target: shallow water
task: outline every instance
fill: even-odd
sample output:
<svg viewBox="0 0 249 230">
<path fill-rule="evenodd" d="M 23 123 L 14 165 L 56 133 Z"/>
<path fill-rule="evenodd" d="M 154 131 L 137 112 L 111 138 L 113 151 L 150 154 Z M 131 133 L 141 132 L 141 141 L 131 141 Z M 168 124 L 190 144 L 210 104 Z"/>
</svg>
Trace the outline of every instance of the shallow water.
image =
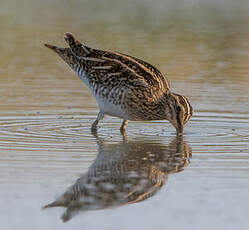
<svg viewBox="0 0 249 230">
<path fill-rule="evenodd" d="M 249 189 L 249 31 L 248 25 L 249 5 L 246 1 L 226 1 L 225 7 L 223 1 L 202 1 L 198 4 L 194 1 L 182 1 L 181 6 L 168 1 L 157 1 L 156 5 L 148 1 L 103 2 L 91 1 L 26 1 L 26 5 L 18 1 L 2 2 L 0 10 L 0 24 L 3 32 L 0 47 L 0 175 L 0 221 L 4 229 L 83 229 L 141 229 L 163 228 L 186 229 L 248 229 L 249 223 L 248 217 L 249 207 L 248 195 Z M 195 111 L 194 115 L 185 128 L 184 139 L 176 139 L 174 130 L 167 121 L 146 122 L 129 122 L 127 129 L 127 138 L 123 138 L 119 132 L 121 121 L 116 118 L 108 117 L 100 124 L 98 138 L 91 135 L 90 126 L 99 110 L 94 99 L 87 88 L 59 58 L 42 45 L 47 42 L 64 46 L 62 36 L 65 31 L 71 31 L 79 40 L 95 47 L 119 51 L 139 57 L 150 62 L 159 68 L 167 77 L 171 84 L 172 91 L 180 93 L 188 97 Z M 41 210 L 46 205 L 61 198 L 63 194 L 73 200 L 60 207 Z"/>
</svg>

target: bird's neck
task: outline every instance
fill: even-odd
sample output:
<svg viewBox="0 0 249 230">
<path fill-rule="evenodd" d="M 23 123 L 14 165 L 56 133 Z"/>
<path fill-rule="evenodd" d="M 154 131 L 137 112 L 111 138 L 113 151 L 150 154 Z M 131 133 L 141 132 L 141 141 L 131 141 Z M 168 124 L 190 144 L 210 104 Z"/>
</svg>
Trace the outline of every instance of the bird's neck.
<svg viewBox="0 0 249 230">
<path fill-rule="evenodd" d="M 177 95 L 172 92 L 167 92 L 169 93 L 163 95 L 165 96 L 162 99 L 162 106 L 164 106 L 164 110 L 165 116 L 167 120 L 172 120 L 173 116 L 174 118 L 176 114 L 175 113 L 175 103 Z"/>
<path fill-rule="evenodd" d="M 156 100 L 155 100 L 153 104 L 154 110 L 155 111 L 153 111 L 156 117 L 158 117 L 158 119 L 163 119 L 161 120 L 167 119 L 165 120 L 170 120 L 172 116 L 171 114 L 173 111 L 173 107 L 172 102 L 173 104 L 174 99 L 171 92 L 168 92 L 164 94 Z"/>
</svg>

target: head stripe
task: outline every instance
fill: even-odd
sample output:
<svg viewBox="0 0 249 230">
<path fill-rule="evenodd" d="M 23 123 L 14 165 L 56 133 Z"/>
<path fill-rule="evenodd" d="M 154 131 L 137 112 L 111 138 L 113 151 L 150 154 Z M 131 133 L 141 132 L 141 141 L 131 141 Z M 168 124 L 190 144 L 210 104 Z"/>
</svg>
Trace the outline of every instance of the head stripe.
<svg viewBox="0 0 249 230">
<path fill-rule="evenodd" d="M 190 106 L 188 102 L 188 101 L 185 96 L 182 96 L 183 99 L 187 106 L 187 110 L 186 113 L 189 114 L 190 114 L 191 108 L 190 110 Z"/>
</svg>

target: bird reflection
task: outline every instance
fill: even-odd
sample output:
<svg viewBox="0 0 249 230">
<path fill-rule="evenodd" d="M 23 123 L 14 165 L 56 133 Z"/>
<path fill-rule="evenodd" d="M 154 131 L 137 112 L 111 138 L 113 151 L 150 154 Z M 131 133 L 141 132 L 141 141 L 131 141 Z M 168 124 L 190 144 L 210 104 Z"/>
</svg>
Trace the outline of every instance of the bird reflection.
<svg viewBox="0 0 249 230">
<path fill-rule="evenodd" d="M 80 211 L 103 209 L 139 202 L 144 200 L 152 196 L 167 182 L 168 174 L 182 171 L 189 163 L 191 155 L 191 148 L 184 142 L 183 137 L 179 136 L 174 138 L 170 144 L 166 145 L 158 141 L 138 140 L 134 139 L 129 141 L 124 138 L 122 142 L 116 143 L 108 143 L 97 137 L 96 138 L 98 144 L 99 152 L 93 164 L 89 167 L 88 171 L 84 174 L 55 201 L 43 207 L 45 208 L 58 207 L 64 207 L 67 209 L 61 217 L 64 222 L 69 220 Z"/>
</svg>

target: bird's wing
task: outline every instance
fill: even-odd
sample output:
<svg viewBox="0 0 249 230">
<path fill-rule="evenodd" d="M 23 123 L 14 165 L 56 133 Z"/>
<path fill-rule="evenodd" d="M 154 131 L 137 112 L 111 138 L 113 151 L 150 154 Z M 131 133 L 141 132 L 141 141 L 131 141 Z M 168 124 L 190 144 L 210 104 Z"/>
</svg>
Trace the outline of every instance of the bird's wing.
<svg viewBox="0 0 249 230">
<path fill-rule="evenodd" d="M 128 87 L 133 86 L 145 87 L 156 91 L 161 90 L 159 91 L 163 92 L 169 91 L 170 87 L 167 79 L 162 75 L 160 71 L 148 63 L 139 59 L 124 54 L 94 49 L 82 44 L 73 37 L 70 33 L 66 33 L 65 39 L 80 64 L 91 80 L 98 82 L 100 82 L 104 85 L 112 86 L 123 85 Z"/>
</svg>

